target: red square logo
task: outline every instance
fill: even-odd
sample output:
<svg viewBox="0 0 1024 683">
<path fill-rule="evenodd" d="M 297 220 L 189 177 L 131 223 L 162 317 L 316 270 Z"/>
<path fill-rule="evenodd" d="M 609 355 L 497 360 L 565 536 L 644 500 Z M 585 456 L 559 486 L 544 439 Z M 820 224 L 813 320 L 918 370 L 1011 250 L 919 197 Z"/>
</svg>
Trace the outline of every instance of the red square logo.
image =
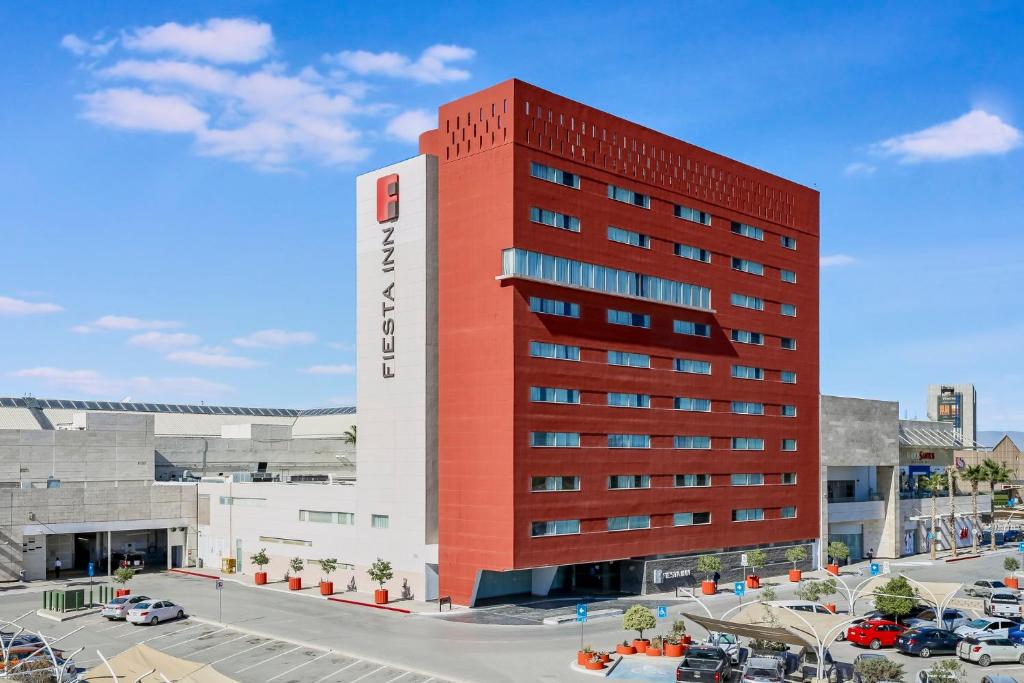
<svg viewBox="0 0 1024 683">
<path fill-rule="evenodd" d="M 377 179 L 377 219 L 380 224 L 398 219 L 399 201 L 399 178 L 398 174 L 391 174 Z"/>
</svg>

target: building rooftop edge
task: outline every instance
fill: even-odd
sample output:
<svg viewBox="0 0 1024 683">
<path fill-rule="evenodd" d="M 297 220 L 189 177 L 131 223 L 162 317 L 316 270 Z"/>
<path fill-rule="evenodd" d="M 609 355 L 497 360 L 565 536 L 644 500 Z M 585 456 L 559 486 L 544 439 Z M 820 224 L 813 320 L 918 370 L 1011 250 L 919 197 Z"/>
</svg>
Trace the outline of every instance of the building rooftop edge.
<svg viewBox="0 0 1024 683">
<path fill-rule="evenodd" d="M 297 417 L 356 414 L 356 406 L 344 406 L 325 408 L 299 409 L 285 408 L 264 408 L 229 406 L 219 406 L 196 404 L 177 404 L 142 402 L 122 402 L 60 399 L 45 399 L 30 397 L 0 397 L 0 407 L 55 409 L 91 411 L 101 411 L 204 415 L 234 415 L 260 417 Z"/>
</svg>

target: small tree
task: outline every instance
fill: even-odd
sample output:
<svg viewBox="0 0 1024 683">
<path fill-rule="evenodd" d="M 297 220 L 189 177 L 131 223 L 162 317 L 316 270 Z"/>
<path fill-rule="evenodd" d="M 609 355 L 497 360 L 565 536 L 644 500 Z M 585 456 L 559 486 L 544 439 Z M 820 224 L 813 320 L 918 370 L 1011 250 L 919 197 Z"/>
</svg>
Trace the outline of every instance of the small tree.
<svg viewBox="0 0 1024 683">
<path fill-rule="evenodd" d="M 302 558 L 297 557 L 293 557 L 289 562 L 289 568 L 291 573 L 294 574 L 301 572 L 304 567 L 304 562 Z"/>
<path fill-rule="evenodd" d="M 767 555 L 762 549 L 755 549 L 747 552 L 747 562 L 752 571 L 752 573 L 756 575 L 758 570 L 767 565 Z"/>
<path fill-rule="evenodd" d="M 933 666 L 929 671 L 928 679 L 930 683 L 958 683 L 963 680 L 965 676 L 965 672 L 964 668 L 959 660 L 953 659 L 942 661 Z"/>
<path fill-rule="evenodd" d="M 1007 556 L 1004 560 L 1003 564 L 1004 568 L 1009 574 L 1012 577 L 1016 571 L 1020 569 L 1020 563 L 1017 559 L 1012 556 Z"/>
<path fill-rule="evenodd" d="M 368 568 L 367 572 L 373 582 L 377 583 L 382 591 L 385 583 L 393 578 L 393 572 L 391 563 L 378 557 L 374 563 Z"/>
<path fill-rule="evenodd" d="M 655 628 L 658 623 L 650 609 L 641 605 L 634 605 L 627 610 L 623 616 L 623 629 L 629 631 L 637 631 L 639 634 L 639 639 L 643 639 L 643 631 Z"/>
<path fill-rule="evenodd" d="M 838 565 L 840 561 L 845 560 L 849 557 L 850 551 L 847 545 L 840 541 L 833 541 L 828 544 L 827 552 L 832 561 L 832 564 Z"/>
<path fill-rule="evenodd" d="M 685 621 L 681 618 L 673 621 L 670 628 L 670 637 L 678 642 L 682 638 L 686 635 L 686 630 Z"/>
<path fill-rule="evenodd" d="M 895 576 L 877 589 L 874 603 L 876 610 L 888 615 L 893 615 L 897 620 L 910 613 L 917 602 L 917 592 L 904 576 Z"/>
<path fill-rule="evenodd" d="M 828 580 L 804 582 L 797 590 L 796 594 L 802 599 L 812 602 L 816 602 L 822 597 L 836 594 L 838 586 L 835 579 L 826 579 Z"/>
<path fill-rule="evenodd" d="M 324 558 L 319 560 L 319 564 L 323 575 L 322 577 L 322 581 L 329 581 L 331 574 L 337 570 L 338 560 L 335 558 Z"/>
<path fill-rule="evenodd" d="M 805 546 L 799 545 L 797 546 L 793 546 L 786 550 L 785 555 L 786 559 L 793 564 L 793 570 L 797 569 L 797 564 L 806 560 L 808 556 L 807 550 Z"/>
<path fill-rule="evenodd" d="M 349 429 L 344 431 L 342 435 L 342 439 L 343 443 L 351 445 L 357 445 L 357 425 L 351 425 Z"/>
<path fill-rule="evenodd" d="M 765 585 L 762 589 L 759 597 L 761 602 L 771 602 L 777 600 L 777 594 L 774 587 L 771 585 Z"/>
<path fill-rule="evenodd" d="M 712 575 L 721 570 L 721 560 L 716 555 L 703 555 L 698 558 L 696 567 L 697 571 L 703 573 L 705 576 L 705 580 L 710 580 Z"/>
<path fill-rule="evenodd" d="M 260 572 L 262 572 L 264 567 L 269 564 L 269 559 L 266 553 L 266 548 L 262 548 L 256 553 L 250 556 L 250 562 L 254 565 L 258 567 Z"/>
<path fill-rule="evenodd" d="M 903 681 L 904 674 L 903 665 L 887 658 L 873 658 L 857 658 L 854 669 L 861 683 L 879 683 L 883 681 L 891 681 L 899 683 Z"/>
<path fill-rule="evenodd" d="M 119 567 L 113 574 L 112 578 L 114 582 L 125 585 L 132 580 L 135 574 L 135 570 L 129 567 Z"/>
</svg>

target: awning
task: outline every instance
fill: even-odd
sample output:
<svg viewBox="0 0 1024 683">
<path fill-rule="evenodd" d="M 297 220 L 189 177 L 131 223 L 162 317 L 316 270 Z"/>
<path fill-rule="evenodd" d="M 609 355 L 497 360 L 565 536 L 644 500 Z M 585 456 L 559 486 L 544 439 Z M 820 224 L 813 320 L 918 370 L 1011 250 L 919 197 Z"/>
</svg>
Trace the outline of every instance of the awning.
<svg viewBox="0 0 1024 683">
<path fill-rule="evenodd" d="M 741 623 L 733 621 L 725 621 L 695 614 L 684 613 L 684 615 L 710 632 L 728 633 L 741 637 L 781 642 L 802 647 L 815 647 L 813 639 L 793 632 L 785 628 L 766 624 Z"/>
<path fill-rule="evenodd" d="M 899 440 L 901 446 L 913 448 L 943 448 L 961 450 L 991 450 L 990 448 L 972 440 L 950 426 L 945 428 L 937 426 L 906 426 L 901 424 L 899 428 Z"/>
<path fill-rule="evenodd" d="M 819 639 L 824 640 L 832 639 L 855 618 L 848 615 L 831 613 L 825 614 L 809 611 L 796 611 L 779 606 L 774 606 L 762 603 L 754 603 L 737 612 L 733 618 L 736 622 L 756 624 L 774 624 L 806 637 L 813 643 Z"/>
<path fill-rule="evenodd" d="M 945 605 L 953 595 L 959 591 L 963 584 L 958 583 L 909 580 L 910 585 L 917 590 L 919 597 L 929 604 L 936 605 L 941 604 Z M 875 593 L 879 591 L 883 585 L 898 574 L 889 575 L 880 575 L 872 578 L 859 588 L 858 594 L 868 599 Z"/>
<path fill-rule="evenodd" d="M 173 683 L 238 683 L 234 680 L 213 669 L 210 665 L 181 659 L 140 644 L 107 660 L 120 681 L 134 681 L 154 669 Z M 107 666 L 101 663 L 84 674 L 81 680 L 93 682 L 112 682 L 113 679 Z M 142 683 L 161 683 L 164 679 L 155 673 L 141 678 Z"/>
</svg>

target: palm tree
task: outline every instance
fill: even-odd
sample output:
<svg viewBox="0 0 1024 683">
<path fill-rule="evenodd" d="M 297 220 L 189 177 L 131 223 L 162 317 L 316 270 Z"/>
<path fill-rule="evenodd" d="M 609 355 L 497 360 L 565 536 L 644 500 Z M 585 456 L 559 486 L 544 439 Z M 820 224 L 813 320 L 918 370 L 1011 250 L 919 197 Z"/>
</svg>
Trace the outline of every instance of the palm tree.
<svg viewBox="0 0 1024 683">
<path fill-rule="evenodd" d="M 949 524 L 951 544 L 952 557 L 957 557 L 958 553 L 958 549 L 957 545 L 958 541 L 957 528 L 955 510 L 955 496 L 957 469 L 951 466 L 946 468 L 949 503 Z"/>
<path fill-rule="evenodd" d="M 996 527 L 994 511 L 995 505 L 994 493 L 996 484 L 1006 483 L 1010 481 L 1012 473 L 1004 464 L 986 457 L 981 466 L 985 474 L 984 478 L 988 483 L 990 488 L 991 540 L 991 550 L 995 552 L 996 546 Z"/>
<path fill-rule="evenodd" d="M 937 508 L 937 497 L 939 492 L 946 487 L 946 476 L 941 473 L 934 473 L 929 475 L 918 478 L 918 485 L 931 492 L 932 504 L 930 543 L 930 556 L 932 560 L 936 559 L 936 547 L 938 542 L 938 538 L 936 532 Z"/>
<path fill-rule="evenodd" d="M 342 435 L 342 441 L 347 444 L 356 445 L 357 441 L 357 425 L 351 425 L 349 429 L 344 431 Z"/>
<path fill-rule="evenodd" d="M 978 549 L 978 532 L 980 528 L 978 513 L 978 506 L 977 502 L 980 483 L 985 481 L 985 473 L 984 468 L 980 465 L 972 465 L 965 468 L 960 474 L 961 478 L 970 483 L 972 500 L 974 528 L 972 532 L 972 553 L 977 555 Z"/>
</svg>

